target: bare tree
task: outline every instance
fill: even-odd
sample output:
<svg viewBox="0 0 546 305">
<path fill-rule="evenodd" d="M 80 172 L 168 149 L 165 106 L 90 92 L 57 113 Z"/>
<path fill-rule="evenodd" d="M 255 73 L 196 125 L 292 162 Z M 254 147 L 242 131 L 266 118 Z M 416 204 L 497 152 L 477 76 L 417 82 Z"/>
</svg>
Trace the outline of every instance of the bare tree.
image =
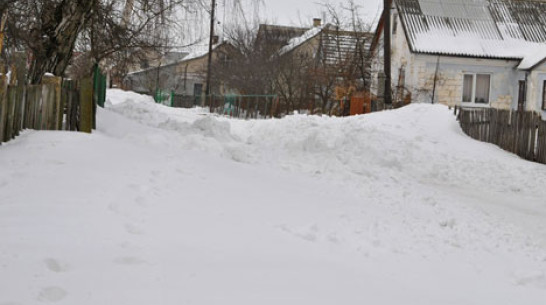
<svg viewBox="0 0 546 305">
<path fill-rule="evenodd" d="M 36 83 L 40 81 L 43 74 L 47 72 L 62 76 L 71 61 L 76 45 L 82 52 L 89 52 L 91 57 L 95 62 L 99 62 L 107 58 L 128 57 L 136 50 L 148 50 L 153 47 L 164 47 L 168 43 L 165 39 L 170 33 L 165 29 L 174 22 L 176 9 L 183 9 L 198 2 L 189 0 L 139 0 L 127 1 L 128 7 L 119 1 L 111 0 L 18 0 L 4 3 L 0 8 L 9 10 L 8 27 L 8 33 L 14 44 L 23 46 L 32 53 L 32 60 L 28 78 L 29 82 Z"/>
<path fill-rule="evenodd" d="M 217 84 L 221 82 L 227 87 L 242 94 L 270 94 L 273 75 L 273 64 L 271 56 L 273 52 L 270 48 L 257 38 L 255 30 L 247 27 L 234 27 L 227 30 L 225 34 L 227 41 L 233 48 L 226 49 L 226 54 L 218 54 L 218 59 L 213 64 L 212 70 L 213 82 Z"/>
<path fill-rule="evenodd" d="M 353 0 L 349 0 L 346 5 L 334 6 L 328 3 L 322 4 L 325 10 L 328 23 L 321 32 L 319 50 L 315 61 L 314 70 L 312 74 L 314 84 L 315 94 L 320 100 L 323 113 L 330 112 L 333 105 L 331 101 L 349 98 L 354 91 L 369 91 L 371 57 L 368 51 L 371 25 L 365 22 L 359 14 L 360 10 Z"/>
</svg>

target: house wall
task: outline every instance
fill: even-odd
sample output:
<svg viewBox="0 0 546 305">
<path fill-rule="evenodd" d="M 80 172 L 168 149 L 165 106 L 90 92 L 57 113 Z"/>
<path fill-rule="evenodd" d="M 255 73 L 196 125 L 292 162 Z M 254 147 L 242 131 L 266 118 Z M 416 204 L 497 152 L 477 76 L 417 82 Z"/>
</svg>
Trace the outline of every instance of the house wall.
<svg viewBox="0 0 546 305">
<path fill-rule="evenodd" d="M 144 71 L 133 73 L 128 75 L 127 80 L 128 89 L 143 93 L 153 94 L 156 87 L 168 92 L 173 91 L 177 94 L 186 95 L 204 95 L 206 70 L 208 61 L 208 57 L 205 55 L 200 57 L 181 61 L 178 63 L 159 67 L 159 73 L 157 68 L 148 69 Z M 213 53 L 213 61 L 219 60 L 220 56 L 224 56 L 226 50 L 221 45 Z M 202 89 L 201 92 L 194 92 L 195 84 L 200 84 Z"/>
<path fill-rule="evenodd" d="M 542 106 L 543 92 L 544 81 L 546 81 L 546 62 L 536 67 L 529 73 L 528 80 L 528 85 L 527 100 L 526 109 L 532 111 L 536 111 L 542 114 L 542 118 L 546 120 L 546 111 L 542 110 Z"/>
<path fill-rule="evenodd" d="M 518 101 L 519 85 L 518 81 L 527 79 L 526 111 L 539 111 L 546 119 L 546 111 L 541 111 L 543 86 L 546 75 L 546 62 L 539 66 L 529 73 L 517 70 L 519 60 L 509 60 L 487 59 L 445 56 L 440 56 L 434 102 L 452 106 L 462 104 L 463 86 L 463 78 L 465 73 L 483 73 L 491 75 L 490 102 L 488 106 L 501 109 L 517 109 Z M 412 102 L 432 102 L 432 96 L 438 56 L 412 53 L 408 44 L 402 24 L 396 8 L 392 8 L 391 12 L 393 29 L 397 27 L 395 35 L 391 30 L 391 46 L 392 72 L 391 77 L 393 90 L 395 95 L 399 85 L 403 85 L 405 93 L 411 92 Z M 379 42 L 372 57 L 372 68 L 371 93 L 375 95 L 379 94 L 380 87 L 378 81 L 379 74 L 383 71 L 383 39 L 384 31 L 379 38 Z M 474 106 L 483 107 L 483 105 L 475 105 L 469 104 L 466 106 Z M 405 73 L 400 77 L 400 72 Z"/>
<path fill-rule="evenodd" d="M 401 22 L 400 18 L 395 9 L 394 11 L 392 20 L 391 41 L 391 83 L 395 95 L 398 94 L 405 95 L 410 92 L 413 96 L 413 88 L 417 86 L 415 82 L 417 74 L 415 55 L 410 50 Z"/>
<path fill-rule="evenodd" d="M 462 105 L 463 85 L 464 73 L 478 73 L 491 75 L 490 101 L 488 106 L 501 109 L 517 108 L 518 92 L 518 80 L 525 80 L 525 73 L 516 70 L 519 61 L 514 60 L 498 60 L 440 56 L 433 55 L 417 54 L 414 58 L 412 65 L 412 74 L 408 76 L 411 80 L 414 101 L 419 102 L 431 102 L 437 65 L 438 69 L 434 102 L 451 106 Z M 474 106 L 483 107 L 483 105 L 464 104 L 470 107 Z"/>
<path fill-rule="evenodd" d="M 418 86 L 414 81 L 418 73 L 415 67 L 415 55 L 411 52 L 407 42 L 400 18 L 395 8 L 392 9 L 391 36 L 391 81 L 392 87 L 396 89 L 399 85 L 405 88 L 412 88 Z M 383 70 L 384 56 L 384 46 L 383 42 L 384 32 L 382 32 L 379 38 L 379 42 L 372 54 L 371 61 L 371 69 L 370 92 L 376 96 L 380 94 L 379 75 Z M 403 74 L 401 79 L 401 71 Z"/>
</svg>

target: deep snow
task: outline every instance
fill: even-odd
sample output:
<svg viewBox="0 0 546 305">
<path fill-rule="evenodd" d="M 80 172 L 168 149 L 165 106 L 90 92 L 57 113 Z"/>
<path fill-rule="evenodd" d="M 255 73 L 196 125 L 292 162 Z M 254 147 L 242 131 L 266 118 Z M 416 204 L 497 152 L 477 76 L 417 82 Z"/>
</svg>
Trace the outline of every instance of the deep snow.
<svg viewBox="0 0 546 305">
<path fill-rule="evenodd" d="M 462 133 L 450 111 L 444 106 L 413 105 L 398 110 L 348 118 L 336 118 L 296 115 L 282 119 L 253 121 L 233 120 L 211 115 L 200 109 L 174 109 L 154 104 L 150 98 L 117 90 L 109 90 L 106 110 L 99 111 L 98 131 L 92 135 L 74 133 L 25 131 L 18 139 L 0 148 L 0 305 L 55 304 L 489 304 L 542 304 L 546 298 L 546 166 L 524 161 L 494 146 L 471 140 Z"/>
</svg>

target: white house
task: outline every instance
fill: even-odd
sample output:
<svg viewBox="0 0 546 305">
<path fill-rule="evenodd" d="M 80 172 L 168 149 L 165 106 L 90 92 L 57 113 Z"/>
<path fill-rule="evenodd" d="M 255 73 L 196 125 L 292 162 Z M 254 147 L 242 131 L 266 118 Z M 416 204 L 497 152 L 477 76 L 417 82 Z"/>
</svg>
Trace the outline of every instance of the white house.
<svg viewBox="0 0 546 305">
<path fill-rule="evenodd" d="M 410 97 L 413 102 L 431 102 L 468 107 L 492 107 L 504 109 L 519 109 L 541 112 L 546 118 L 546 1 L 514 0 L 393 0 L 390 8 L 391 22 L 391 30 L 392 82 L 394 101 Z M 383 20 L 380 19 L 371 49 L 373 55 L 372 72 L 372 92 L 381 95 L 379 82 L 383 64 Z"/>
</svg>

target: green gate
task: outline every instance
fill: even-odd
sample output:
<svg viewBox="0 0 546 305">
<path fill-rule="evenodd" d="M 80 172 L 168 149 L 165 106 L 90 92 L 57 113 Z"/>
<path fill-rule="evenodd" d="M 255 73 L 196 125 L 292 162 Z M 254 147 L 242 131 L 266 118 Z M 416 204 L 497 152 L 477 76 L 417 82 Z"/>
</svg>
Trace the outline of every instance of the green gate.
<svg viewBox="0 0 546 305">
<path fill-rule="evenodd" d="M 97 105 L 103 108 L 104 108 L 106 95 L 106 85 L 107 79 L 106 75 L 101 72 L 99 67 L 96 63 L 94 67 L 93 80 L 93 96 L 95 105 Z"/>
</svg>

